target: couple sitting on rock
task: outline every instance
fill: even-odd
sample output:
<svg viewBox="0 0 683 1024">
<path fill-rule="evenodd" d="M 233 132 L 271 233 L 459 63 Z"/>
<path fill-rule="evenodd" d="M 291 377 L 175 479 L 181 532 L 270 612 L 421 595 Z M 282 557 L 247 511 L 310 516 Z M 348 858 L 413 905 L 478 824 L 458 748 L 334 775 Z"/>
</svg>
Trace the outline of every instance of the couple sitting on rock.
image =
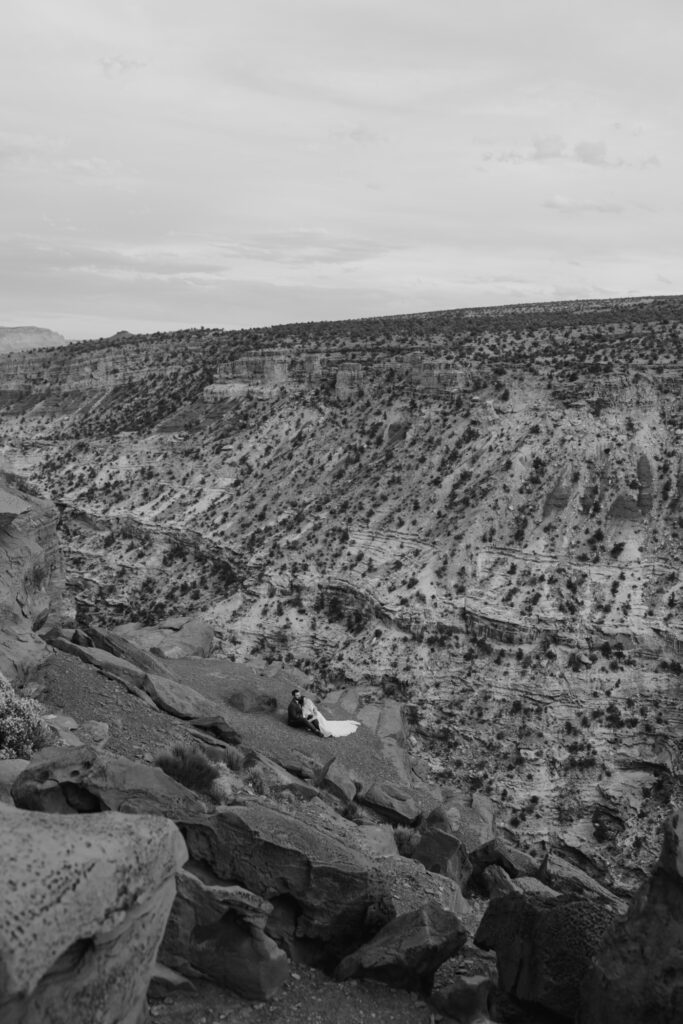
<svg viewBox="0 0 683 1024">
<path fill-rule="evenodd" d="M 354 720 L 336 721 L 327 721 L 309 698 L 303 696 L 299 689 L 294 689 L 288 708 L 288 724 L 295 728 L 305 728 L 321 737 L 343 737 L 355 732 L 360 723 Z"/>
</svg>

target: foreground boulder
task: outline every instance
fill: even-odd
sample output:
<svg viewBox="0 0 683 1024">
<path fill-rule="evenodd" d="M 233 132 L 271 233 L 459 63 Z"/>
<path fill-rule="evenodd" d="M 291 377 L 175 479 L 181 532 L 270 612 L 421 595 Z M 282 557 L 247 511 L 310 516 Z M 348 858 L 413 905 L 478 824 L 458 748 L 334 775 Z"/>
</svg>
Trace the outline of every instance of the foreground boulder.
<svg viewBox="0 0 683 1024">
<path fill-rule="evenodd" d="M 433 985 L 434 975 L 439 966 L 462 948 L 468 936 L 456 915 L 443 909 L 437 903 L 429 902 L 422 908 L 399 916 L 388 923 L 367 943 L 341 961 L 335 973 L 338 980 L 347 980 L 351 978 L 370 978 L 397 987 L 430 993 Z"/>
<path fill-rule="evenodd" d="M 90 747 L 53 747 L 42 750 L 12 784 L 11 794 L 17 806 L 29 810 L 61 814 L 72 814 L 111 810 L 135 814 L 156 814 L 176 820 L 202 812 L 206 806 L 196 795 L 157 768 Z"/>
<path fill-rule="evenodd" d="M 526 1002 L 537 1004 L 567 1019 L 573 1019 L 579 1004 L 579 989 L 592 958 L 601 945 L 605 933 L 614 918 L 611 912 L 596 902 L 584 899 L 532 896 L 515 894 L 492 900 L 473 940 L 478 947 L 496 952 L 500 988 L 507 994 Z"/>
<path fill-rule="evenodd" d="M 218 809 L 215 813 L 184 820 L 181 825 L 192 859 L 208 867 L 221 881 L 239 883 L 274 904 L 276 925 L 267 927 L 295 958 L 307 959 L 307 954 L 336 959 L 361 942 L 366 928 L 368 910 L 380 900 L 382 894 L 376 883 L 369 859 L 330 833 L 273 808 L 258 804 Z"/>
<path fill-rule="evenodd" d="M 139 1024 L 146 1019 L 145 995 L 175 892 L 175 874 L 186 858 L 186 848 L 176 827 L 165 820 L 114 814 L 90 815 L 77 819 L 20 811 L 0 804 L 0 1008 L 0 1020 L 25 1024 Z"/>
<path fill-rule="evenodd" d="M 159 955 L 162 962 L 184 975 L 200 974 L 248 999 L 267 1000 L 282 986 L 289 976 L 289 962 L 287 956 L 263 930 L 273 907 L 267 901 L 237 885 L 222 885 L 213 879 L 204 880 L 187 869 L 179 873 L 177 881 L 178 890 Z"/>
<path fill-rule="evenodd" d="M 636 895 L 625 918 L 617 921 L 608 933 L 582 988 L 579 1024 L 679 1024 L 683 1019 L 683 816 L 680 812 L 666 825 L 662 854 L 651 879 Z"/>
</svg>

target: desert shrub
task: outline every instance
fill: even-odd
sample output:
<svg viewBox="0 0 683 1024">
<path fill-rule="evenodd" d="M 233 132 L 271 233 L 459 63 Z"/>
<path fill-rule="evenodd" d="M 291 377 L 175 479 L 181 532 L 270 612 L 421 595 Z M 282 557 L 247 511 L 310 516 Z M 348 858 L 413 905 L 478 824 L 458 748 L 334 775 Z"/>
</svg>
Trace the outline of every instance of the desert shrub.
<svg viewBox="0 0 683 1024">
<path fill-rule="evenodd" d="M 346 805 L 342 813 L 343 817 L 351 821 L 359 821 L 362 817 L 361 811 L 357 803 L 351 800 Z"/>
<path fill-rule="evenodd" d="M 170 751 L 162 753 L 155 762 L 165 773 L 186 787 L 200 793 L 208 793 L 214 781 L 220 773 L 218 766 L 213 762 L 198 748 L 177 743 Z"/>
<path fill-rule="evenodd" d="M 256 794 L 261 795 L 265 795 L 268 791 L 268 784 L 262 768 L 258 765 L 254 765 L 245 772 L 244 777 L 245 782 L 249 785 Z"/>
<path fill-rule="evenodd" d="M 412 852 L 419 841 L 419 831 L 409 826 L 394 826 L 394 836 L 399 853 L 403 856 L 408 857 L 412 857 Z"/>
<path fill-rule="evenodd" d="M 42 709 L 36 701 L 18 696 L 6 681 L 0 679 L 0 759 L 30 758 L 32 754 L 46 744 L 49 739 L 49 731 L 41 720 Z"/>
<path fill-rule="evenodd" d="M 225 750 L 225 764 L 233 771 L 238 772 L 242 770 L 245 760 L 245 756 L 236 746 L 228 745 Z"/>
</svg>

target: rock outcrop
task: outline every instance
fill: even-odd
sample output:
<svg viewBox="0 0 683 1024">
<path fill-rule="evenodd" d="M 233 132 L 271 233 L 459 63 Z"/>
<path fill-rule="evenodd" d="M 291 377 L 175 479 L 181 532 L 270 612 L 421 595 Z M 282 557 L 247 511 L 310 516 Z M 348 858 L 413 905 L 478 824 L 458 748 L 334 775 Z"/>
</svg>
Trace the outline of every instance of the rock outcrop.
<svg viewBox="0 0 683 1024">
<path fill-rule="evenodd" d="M 0 474 L 0 670 L 11 679 L 23 676 L 30 667 L 40 663 L 48 654 L 47 648 L 36 634 L 37 630 L 59 622 L 65 611 L 63 596 L 64 576 L 57 538 L 57 510 L 51 502 L 19 491 Z"/>
<path fill-rule="evenodd" d="M 257 805 L 223 808 L 210 815 L 199 816 L 181 823 L 191 857 L 208 868 L 223 882 L 235 881 L 274 904 L 277 919 L 282 923 L 276 936 L 293 958 L 334 960 L 358 944 L 366 931 L 369 908 L 382 900 L 382 890 L 372 870 L 372 862 L 358 851 L 345 845 L 340 838 L 273 808 Z M 274 934 L 274 926 L 269 921 L 268 932 Z"/>
<path fill-rule="evenodd" d="M 0 1018 L 7 1022 L 66 1024 L 141 1024 L 146 1018 L 145 995 L 175 892 L 175 874 L 186 858 L 186 848 L 175 825 L 162 819 L 113 814 L 93 815 L 67 820 L 59 816 L 26 812 L 0 805 L 0 858 L 3 867 L 0 879 Z"/>
<path fill-rule="evenodd" d="M 421 909 L 398 916 L 387 924 L 367 943 L 341 961 L 335 973 L 338 980 L 353 978 L 371 978 L 399 988 L 411 989 L 427 993 L 431 992 L 435 972 L 442 963 L 460 950 L 466 942 L 467 934 L 457 917 L 434 903 L 428 903 Z"/>
<path fill-rule="evenodd" d="M 148 651 L 170 660 L 189 657 L 208 657 L 211 651 L 215 631 L 209 624 L 196 617 L 185 617 L 179 616 L 164 620 L 153 626 L 145 626 L 140 623 L 128 623 L 115 628 L 113 633 Z"/>
<path fill-rule="evenodd" d="M 581 1024 L 675 1024 L 683 1019 L 683 816 L 679 811 L 666 825 L 662 853 L 652 877 L 634 898 L 624 919 L 616 922 L 606 935 L 581 990 L 581 1007 L 578 1019 Z"/>
<path fill-rule="evenodd" d="M 290 974 L 288 957 L 265 932 L 265 924 L 273 908 L 270 903 L 240 886 L 221 884 L 218 879 L 203 877 L 187 869 L 180 872 L 177 879 L 177 892 L 159 956 L 163 963 L 185 975 L 200 974 L 248 999 L 259 1000 L 269 999 L 281 986 Z"/>
<path fill-rule="evenodd" d="M 61 814 L 73 814 L 112 810 L 135 814 L 155 814 L 178 820 L 204 812 L 205 805 L 198 797 L 159 769 L 100 750 L 83 747 L 44 748 L 14 782 L 11 791 L 15 804 L 23 809 Z"/>
<path fill-rule="evenodd" d="M 571 1021 L 579 1005 L 579 989 L 592 958 L 600 946 L 614 915 L 596 903 L 588 900 L 522 895 L 508 895 L 491 901 L 474 939 L 476 945 L 496 952 L 500 988 L 507 994 L 525 1002 L 537 1004 Z"/>
</svg>

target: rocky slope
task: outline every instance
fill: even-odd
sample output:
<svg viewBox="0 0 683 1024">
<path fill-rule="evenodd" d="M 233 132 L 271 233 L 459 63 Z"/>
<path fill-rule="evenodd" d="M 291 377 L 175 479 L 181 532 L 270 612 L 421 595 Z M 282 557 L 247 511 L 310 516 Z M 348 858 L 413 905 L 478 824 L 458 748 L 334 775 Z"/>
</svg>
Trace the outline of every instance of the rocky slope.
<svg viewBox="0 0 683 1024">
<path fill-rule="evenodd" d="M 488 792 L 511 831 L 533 845 L 560 839 L 577 862 L 611 870 L 628 885 L 656 851 L 655 831 L 679 785 L 683 624 L 682 299 L 673 298 L 512 307 L 233 332 L 207 330 L 103 340 L 2 359 L 4 459 L 58 501 L 70 583 L 81 618 L 110 624 L 135 619 L 148 623 L 199 609 L 216 628 L 222 655 L 290 660 L 314 673 L 321 690 L 353 682 L 403 699 L 416 746 L 429 758 L 434 778 Z"/>
<path fill-rule="evenodd" d="M 50 501 L 28 492 L 23 483 L 9 474 L 0 474 L 0 671 L 11 678 L 20 678 L 33 666 L 45 659 L 48 650 L 37 634 L 38 630 L 61 622 L 69 617 L 68 601 L 64 600 L 64 571 L 56 528 L 58 516 L 56 508 Z"/>
</svg>

